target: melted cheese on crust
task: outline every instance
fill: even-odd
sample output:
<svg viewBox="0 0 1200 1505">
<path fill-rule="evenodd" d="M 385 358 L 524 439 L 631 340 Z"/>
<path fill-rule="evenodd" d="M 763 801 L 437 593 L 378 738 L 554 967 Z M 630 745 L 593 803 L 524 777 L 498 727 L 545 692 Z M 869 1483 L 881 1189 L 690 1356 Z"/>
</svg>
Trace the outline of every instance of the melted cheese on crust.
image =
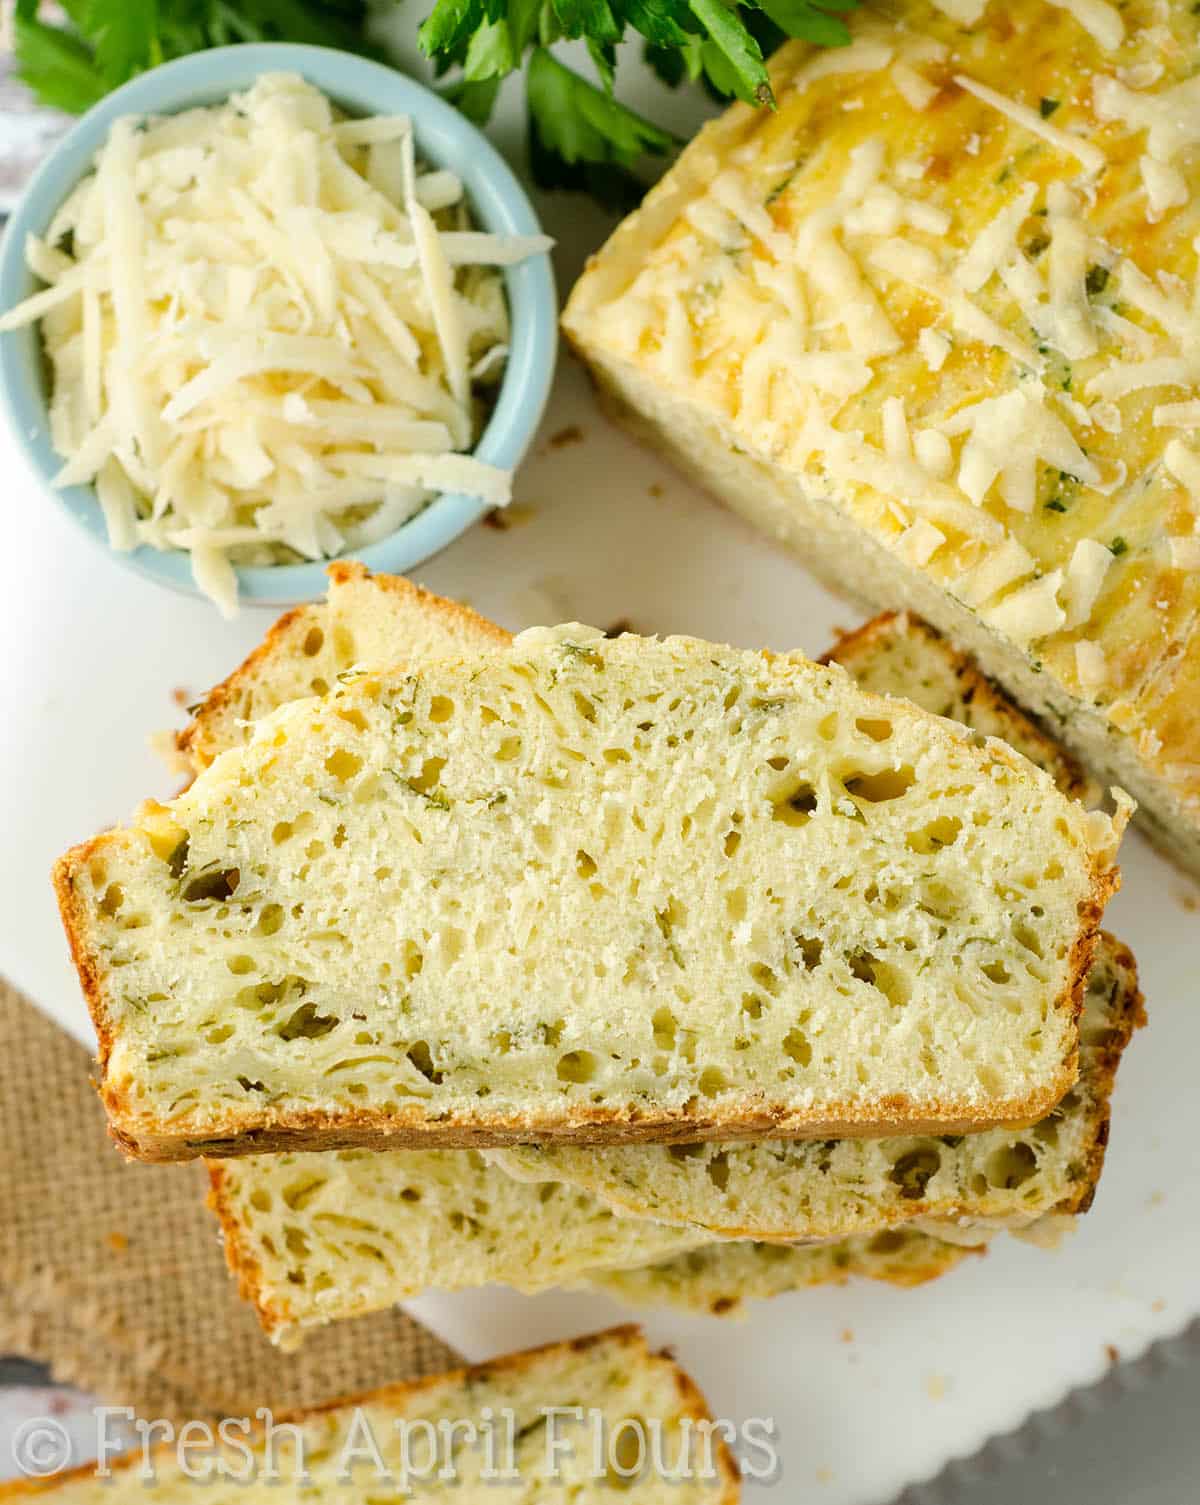
<svg viewBox="0 0 1200 1505">
<path fill-rule="evenodd" d="M 1192 472 L 1177 443 L 1200 398 L 1200 131 L 1190 105 L 1200 20 L 1188 0 L 1132 0 L 1119 15 L 1100 5 L 995 0 L 968 26 L 931 4 L 909 0 L 886 17 L 863 11 L 850 18 L 856 40 L 831 69 L 803 43 L 787 44 L 771 62 L 777 111 L 735 106 L 703 132 L 660 187 L 592 263 L 570 298 L 564 325 L 579 345 L 638 368 L 717 420 L 751 454 L 784 470 L 967 603 L 1047 673 L 1118 722 L 1155 717 L 1150 685 L 1179 684 L 1200 648 L 1200 570 L 1191 567 L 1196 498 L 1179 471 Z M 743 409 L 750 326 L 795 352 L 769 362 L 771 401 Z M 1200 799 L 1200 763 L 1150 732 L 1145 750 L 1185 794 Z M 719 245 L 697 230 L 718 182 L 722 207 L 754 206 L 729 218 Z M 687 326 L 688 359 L 667 359 L 669 320 Z M 931 97 L 891 63 L 916 56 Z M 905 434 L 938 436 L 904 448 L 895 401 L 901 398 Z M 774 290 L 787 277 L 803 322 Z M 985 567 L 1002 546 L 1006 570 Z"/>
</svg>

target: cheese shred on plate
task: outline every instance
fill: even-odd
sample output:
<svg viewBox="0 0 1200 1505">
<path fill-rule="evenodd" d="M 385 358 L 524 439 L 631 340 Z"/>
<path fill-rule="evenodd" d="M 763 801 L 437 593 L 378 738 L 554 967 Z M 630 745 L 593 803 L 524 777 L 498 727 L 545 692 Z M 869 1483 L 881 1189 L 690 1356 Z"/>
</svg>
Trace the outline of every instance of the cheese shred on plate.
<svg viewBox="0 0 1200 1505">
<path fill-rule="evenodd" d="M 510 500 L 510 474 L 470 457 L 508 351 L 508 313 L 500 268 L 549 249 L 549 239 L 480 233 L 470 222 L 461 181 L 451 171 L 422 169 L 406 116 L 343 120 L 322 93 L 298 77 L 276 74 L 222 105 L 143 122 L 118 119 L 90 174 L 61 207 L 43 240 L 30 237 L 26 259 L 45 287 L 0 319 L 0 331 L 39 321 L 52 376 L 49 436 L 64 461 L 56 485 L 95 484 L 113 548 L 186 549 L 197 586 L 228 615 L 236 611 L 236 565 L 274 565 L 326 558 L 381 540 L 423 508 L 438 490 L 466 491 L 500 507 Z"/>
</svg>

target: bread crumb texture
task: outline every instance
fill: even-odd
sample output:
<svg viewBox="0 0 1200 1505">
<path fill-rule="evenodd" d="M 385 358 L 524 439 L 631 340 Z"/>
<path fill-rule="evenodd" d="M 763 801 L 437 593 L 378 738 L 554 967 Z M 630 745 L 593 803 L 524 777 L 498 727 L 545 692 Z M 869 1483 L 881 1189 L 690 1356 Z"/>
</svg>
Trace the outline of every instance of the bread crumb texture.
<svg viewBox="0 0 1200 1505">
<path fill-rule="evenodd" d="M 325 699 L 293 702 L 256 724 L 251 742 L 222 754 L 172 806 L 145 806 L 134 824 L 74 850 L 59 867 L 60 898 L 102 1039 L 103 1093 L 119 1132 L 132 1142 L 164 1136 L 177 1154 L 281 1126 L 308 1135 L 410 1134 L 427 1146 L 581 1132 L 586 1137 L 822 1132 L 834 1125 L 978 1126 L 1045 1112 L 1074 1081 L 1077 995 L 1112 872 L 1118 825 L 1063 798 L 1046 775 L 994 740 L 979 747 L 950 723 L 859 690 L 841 669 L 683 640 L 604 639 L 587 628 L 526 633 L 508 650 L 432 664 L 422 673 L 349 673 Z"/>
</svg>

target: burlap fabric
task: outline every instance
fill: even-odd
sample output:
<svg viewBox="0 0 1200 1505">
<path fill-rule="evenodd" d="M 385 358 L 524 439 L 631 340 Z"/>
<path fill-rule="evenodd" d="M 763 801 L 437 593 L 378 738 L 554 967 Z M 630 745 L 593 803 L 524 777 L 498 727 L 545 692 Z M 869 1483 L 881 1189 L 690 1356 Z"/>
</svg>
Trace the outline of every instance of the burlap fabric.
<svg viewBox="0 0 1200 1505">
<path fill-rule="evenodd" d="M 102 1109 L 89 1082 L 89 1055 L 7 984 L 0 984 L 0 1350 L 48 1363 L 56 1378 L 147 1416 L 174 1420 L 251 1414 L 258 1405 L 281 1411 L 453 1366 L 457 1356 L 428 1331 L 398 1310 L 335 1325 L 312 1336 L 296 1354 L 281 1354 L 263 1337 L 253 1311 L 239 1300 L 226 1270 L 215 1221 L 203 1204 L 208 1179 L 200 1165 L 145 1166 L 124 1162 L 107 1137 Z"/>
</svg>

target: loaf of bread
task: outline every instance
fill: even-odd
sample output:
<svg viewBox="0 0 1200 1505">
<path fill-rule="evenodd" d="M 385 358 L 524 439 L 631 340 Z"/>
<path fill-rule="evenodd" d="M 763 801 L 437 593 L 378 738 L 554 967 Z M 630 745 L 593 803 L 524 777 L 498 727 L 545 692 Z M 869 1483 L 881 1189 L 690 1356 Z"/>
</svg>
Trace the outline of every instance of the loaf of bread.
<svg viewBox="0 0 1200 1505">
<path fill-rule="evenodd" d="M 493 1152 L 497 1163 L 510 1174 L 586 1190 L 623 1215 L 675 1224 L 714 1237 L 792 1243 L 802 1239 L 838 1240 L 893 1226 L 912 1225 L 943 1238 L 977 1243 L 996 1228 L 1022 1229 L 1048 1218 L 1056 1220 L 1086 1211 L 1094 1196 L 1108 1139 L 1111 1092 L 1120 1057 L 1143 1013 L 1135 965 L 1129 951 L 1105 934 L 1090 972 L 1081 1029 L 1081 1071 L 1078 1083 L 1045 1119 L 1026 1129 L 1001 1129 L 958 1136 L 765 1142 L 756 1144 L 646 1145 L 602 1149 L 521 1147 Z"/>
<path fill-rule="evenodd" d="M 250 1156 L 208 1163 L 211 1185 L 209 1202 L 220 1222 L 227 1262 L 243 1297 L 254 1305 L 264 1330 L 283 1348 L 294 1347 L 311 1327 L 390 1307 L 427 1289 L 452 1290 L 500 1283 L 527 1293 L 575 1285 L 594 1272 L 662 1261 L 709 1241 L 704 1233 L 617 1214 L 590 1192 L 560 1184 L 515 1180 L 474 1150 L 347 1150 Z"/>
<path fill-rule="evenodd" d="M 1151 835 L 1192 872 L 1200 872 L 1200 470 L 1200 319 L 1195 302 L 1197 193 L 1200 186 L 1195 77 L 1200 19 L 1192 0 L 1133 0 L 1122 6 L 1019 0 L 990 8 L 903 1 L 850 14 L 851 46 L 832 52 L 790 42 L 771 61 L 776 111 L 736 105 L 705 129 L 588 266 L 568 300 L 563 327 L 621 418 L 833 585 L 878 608 L 910 607 L 953 638 L 1101 776 L 1131 790 Z"/>
<path fill-rule="evenodd" d="M 820 1285 L 845 1283 L 854 1276 L 902 1287 L 914 1287 L 938 1278 L 986 1248 L 955 1245 L 911 1229 L 893 1229 L 832 1243 L 805 1247 L 743 1241 L 712 1243 L 657 1264 L 596 1274 L 587 1283 L 630 1306 L 668 1307 L 720 1317 L 741 1315 L 745 1303 Z"/>
<path fill-rule="evenodd" d="M 100 1038 L 101 1089 L 114 1131 L 130 1152 L 150 1160 L 294 1147 L 484 1145 L 547 1137 L 576 1142 L 962 1130 L 1041 1115 L 1077 1076 L 1077 1013 L 1122 822 L 1063 799 L 1049 777 L 998 741 L 978 746 L 960 729 L 907 703 L 866 695 L 841 669 L 678 638 L 661 642 L 570 627 L 526 632 L 512 647 L 406 670 L 352 673 L 326 697 L 289 703 L 258 723 L 252 740 L 221 755 L 172 806 L 145 806 L 134 821 L 69 852 L 55 872 L 63 917 Z"/>
<path fill-rule="evenodd" d="M 226 1256 L 242 1290 L 275 1340 L 291 1344 L 312 1324 L 389 1306 L 425 1286 L 504 1282 L 529 1290 L 552 1284 L 595 1283 L 630 1301 L 655 1300 L 706 1310 L 727 1310 L 740 1281 L 747 1299 L 852 1275 L 912 1284 L 952 1268 L 963 1255 L 940 1240 L 902 1226 L 801 1250 L 744 1242 L 669 1254 L 669 1239 L 696 1240 L 696 1230 L 672 1229 L 644 1217 L 623 1219 L 619 1228 L 588 1192 L 544 1182 L 536 1189 L 554 1215 L 548 1224 L 501 1171 L 473 1154 L 395 1151 L 378 1154 L 320 1152 L 210 1163 L 212 1202 L 224 1229 Z M 1038 1163 L 1023 1192 L 1008 1187 L 1005 1210 L 1013 1227 L 1021 1195 L 1035 1198 L 1029 1214 L 1042 1228 L 1091 1202 L 1109 1130 L 1107 1104 L 1117 1059 L 1141 1008 L 1132 961 L 1122 947 L 1106 938 L 1089 982 L 1081 1082 L 1053 1125 L 1009 1140 L 1015 1162 L 1030 1148 Z M 1016 710 L 974 667 L 917 619 L 903 615 L 881 618 L 843 639 L 833 654 L 861 685 L 886 695 L 909 687 L 918 704 L 988 735 L 1000 735 L 1050 774 L 1064 791 L 1092 795 L 1076 763 Z M 438 633 L 462 623 L 438 598 L 424 597 L 420 625 L 406 616 L 413 589 L 402 582 L 337 565 L 327 603 L 305 609 L 309 628 L 340 620 L 352 641 L 382 643 L 381 657 L 411 669 L 462 644 Z M 244 727 L 223 713 L 229 701 L 264 715 L 293 696 L 299 640 L 278 631 L 198 709 L 183 744 L 208 746 L 209 758 L 244 739 Z M 986 1234 L 969 1226 L 943 1231 L 976 1243 Z M 1076 1147 L 1076 1160 L 1045 1147 L 1060 1138 Z M 481 621 L 477 646 L 486 647 L 496 629 Z M 916 1219 L 929 1205 L 901 1198 Z M 1100 975 L 1117 980 L 1116 992 L 1095 982 Z"/>
<path fill-rule="evenodd" d="M 202 1501 L 209 1505 L 269 1505 L 280 1500 L 304 1500 L 316 1505 L 373 1505 L 385 1499 L 449 1499 L 457 1505 L 493 1505 L 497 1499 L 519 1499 L 521 1505 L 600 1505 L 617 1497 L 634 1505 L 734 1505 L 741 1495 L 737 1467 L 695 1384 L 671 1358 L 651 1352 L 637 1327 L 624 1327 L 506 1357 L 434 1378 L 395 1385 L 287 1418 L 275 1416 L 272 1438 L 230 1430 L 210 1446 L 203 1432 L 191 1434 L 187 1448 L 166 1443 L 144 1456 L 140 1447 L 109 1463 L 110 1477 L 98 1477 L 91 1466 L 42 1480 L 0 1484 L 0 1500 L 42 1498 L 68 1505 L 136 1505 L 142 1501 Z M 656 1454 L 649 1426 L 662 1432 Z M 578 1407 L 576 1417 L 556 1413 Z"/>
</svg>

